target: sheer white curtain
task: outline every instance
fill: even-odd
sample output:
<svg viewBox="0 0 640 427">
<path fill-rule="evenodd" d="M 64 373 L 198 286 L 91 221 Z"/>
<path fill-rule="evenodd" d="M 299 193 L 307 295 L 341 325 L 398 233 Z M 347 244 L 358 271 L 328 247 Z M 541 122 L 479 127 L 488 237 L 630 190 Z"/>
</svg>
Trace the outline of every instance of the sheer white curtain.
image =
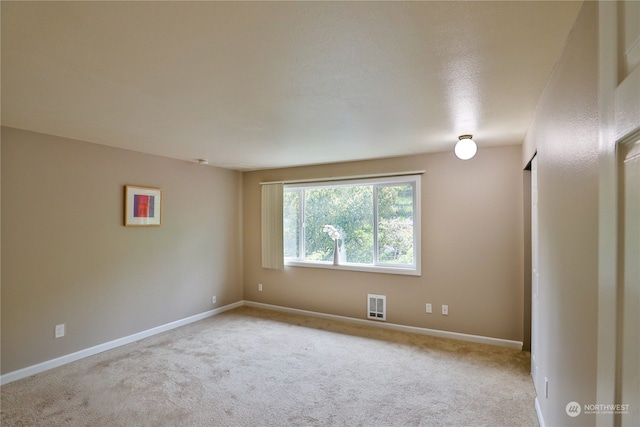
<svg viewBox="0 0 640 427">
<path fill-rule="evenodd" d="M 282 269 L 284 264 L 283 245 L 283 183 L 269 183 L 261 185 L 261 225 L 262 247 L 262 268 Z"/>
</svg>

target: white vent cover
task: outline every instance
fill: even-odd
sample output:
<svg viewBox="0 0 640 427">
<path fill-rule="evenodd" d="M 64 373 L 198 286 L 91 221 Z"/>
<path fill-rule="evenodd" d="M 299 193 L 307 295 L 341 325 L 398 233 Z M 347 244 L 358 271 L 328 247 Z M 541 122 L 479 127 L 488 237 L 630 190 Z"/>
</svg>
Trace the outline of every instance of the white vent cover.
<svg viewBox="0 0 640 427">
<path fill-rule="evenodd" d="M 382 321 L 386 321 L 386 296 L 382 295 L 368 294 L 367 309 L 368 318 Z"/>
</svg>

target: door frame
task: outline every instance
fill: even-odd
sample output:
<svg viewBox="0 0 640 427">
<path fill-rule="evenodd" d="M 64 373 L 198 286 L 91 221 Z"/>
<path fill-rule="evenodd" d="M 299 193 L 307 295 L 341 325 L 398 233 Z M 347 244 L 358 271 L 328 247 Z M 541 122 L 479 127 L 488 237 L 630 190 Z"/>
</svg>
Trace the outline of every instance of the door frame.
<svg viewBox="0 0 640 427">
<path fill-rule="evenodd" d="M 622 225 L 620 172 L 620 144 L 637 131 L 640 124 L 640 87 L 640 66 L 626 74 L 621 68 L 620 21 L 625 17 L 619 13 L 620 5 L 618 1 L 599 1 L 599 111 L 600 147 L 599 170 L 600 174 L 599 191 L 599 233 L 598 322 L 597 404 L 625 403 L 620 401 L 623 379 L 621 375 L 622 341 L 622 310 L 623 286 L 620 268 L 625 250 L 620 247 L 621 241 L 620 231 Z M 600 426 L 621 426 L 621 415 L 598 413 L 596 423 Z"/>
</svg>

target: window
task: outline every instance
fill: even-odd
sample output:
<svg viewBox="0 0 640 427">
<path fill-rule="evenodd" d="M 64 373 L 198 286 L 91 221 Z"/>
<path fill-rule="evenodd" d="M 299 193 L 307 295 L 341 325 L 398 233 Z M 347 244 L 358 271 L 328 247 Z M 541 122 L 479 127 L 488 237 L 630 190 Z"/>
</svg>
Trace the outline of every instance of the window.
<svg viewBox="0 0 640 427">
<path fill-rule="evenodd" d="M 285 264 L 310 267 L 320 267 L 419 275 L 420 221 L 419 175 L 317 183 L 285 184 L 283 196 L 283 240 Z M 334 241 L 323 229 L 328 225 L 334 226 L 340 233 L 340 266 L 333 266 Z"/>
</svg>

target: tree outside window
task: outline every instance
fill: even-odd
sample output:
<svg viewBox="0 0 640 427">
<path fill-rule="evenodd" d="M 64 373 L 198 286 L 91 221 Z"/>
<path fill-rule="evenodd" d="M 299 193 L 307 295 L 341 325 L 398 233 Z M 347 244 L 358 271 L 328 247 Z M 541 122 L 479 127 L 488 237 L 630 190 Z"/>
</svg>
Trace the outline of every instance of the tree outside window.
<svg viewBox="0 0 640 427">
<path fill-rule="evenodd" d="M 345 264 L 400 267 L 415 267 L 416 224 L 416 188 L 419 176 L 399 178 L 331 183 L 296 185 L 285 186 L 284 199 L 284 258 L 289 261 L 320 263 L 329 263 L 333 260 L 334 241 L 322 230 L 327 224 L 338 228 L 342 237 L 340 244 L 345 256 Z"/>
</svg>

